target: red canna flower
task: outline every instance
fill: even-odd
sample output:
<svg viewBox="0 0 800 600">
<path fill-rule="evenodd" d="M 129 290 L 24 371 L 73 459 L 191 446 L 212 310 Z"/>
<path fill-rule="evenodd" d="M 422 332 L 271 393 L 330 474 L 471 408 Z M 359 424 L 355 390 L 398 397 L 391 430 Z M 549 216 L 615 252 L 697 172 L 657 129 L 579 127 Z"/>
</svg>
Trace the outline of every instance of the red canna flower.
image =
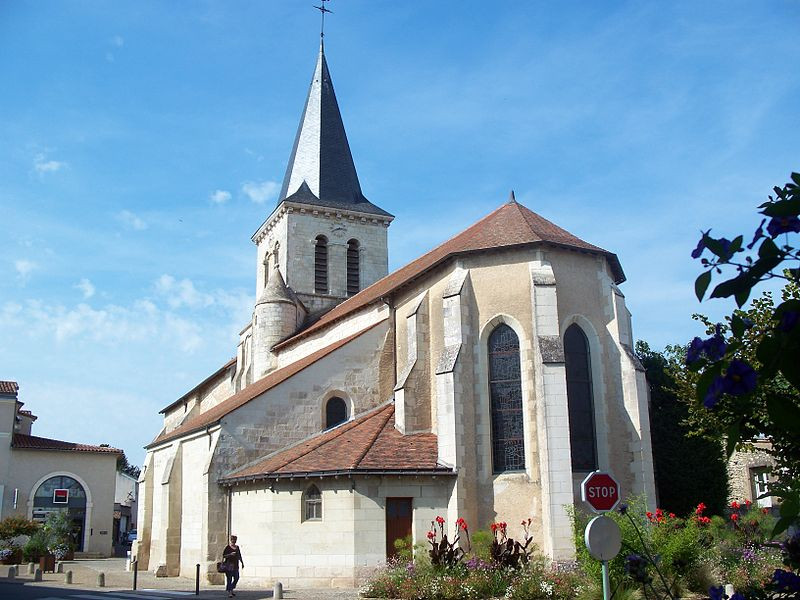
<svg viewBox="0 0 800 600">
<path fill-rule="evenodd" d="M 670 512 L 669 514 L 669 518 L 671 519 L 675 519 L 676 517 L 675 513 Z"/>
<path fill-rule="evenodd" d="M 734 501 L 730 505 L 732 509 L 737 510 L 740 508 L 740 504 L 738 502 Z"/>
<path fill-rule="evenodd" d="M 443 525 L 445 521 L 441 516 L 437 516 L 435 520 L 439 525 Z"/>
<path fill-rule="evenodd" d="M 436 534 L 433 530 L 427 532 L 427 538 L 432 541 L 433 540 L 435 539 L 436 535 Z"/>
<path fill-rule="evenodd" d="M 491 523 L 490 528 L 493 533 L 498 529 L 498 524 L 496 523 Z"/>
<path fill-rule="evenodd" d="M 458 518 L 456 522 L 457 527 L 464 530 L 467 530 L 468 528 L 466 521 L 462 518 Z"/>
<path fill-rule="evenodd" d="M 735 513 L 730 516 L 731 520 L 735 522 L 738 521 L 739 517 L 739 515 Z"/>
<path fill-rule="evenodd" d="M 702 514 L 706 508 L 707 508 L 705 504 L 701 502 L 697 506 L 695 512 L 697 516 L 702 515 Z"/>
</svg>

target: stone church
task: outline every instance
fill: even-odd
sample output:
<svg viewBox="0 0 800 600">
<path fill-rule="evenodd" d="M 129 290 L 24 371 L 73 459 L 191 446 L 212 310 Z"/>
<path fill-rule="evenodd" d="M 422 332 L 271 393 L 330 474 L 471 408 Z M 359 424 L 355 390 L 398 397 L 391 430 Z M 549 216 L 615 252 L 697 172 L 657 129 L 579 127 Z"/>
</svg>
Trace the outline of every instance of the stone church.
<svg viewBox="0 0 800 600">
<path fill-rule="evenodd" d="M 566 507 L 580 503 L 579 483 L 596 468 L 614 473 L 626 494 L 641 494 L 652 504 L 655 498 L 646 380 L 632 349 L 631 317 L 618 286 L 626 279 L 616 255 L 576 237 L 511 199 L 473 225 L 395 272 L 388 273 L 387 234 L 393 216 L 363 196 L 324 54 L 321 47 L 277 205 L 251 238 L 256 246 L 256 299 L 251 320 L 241 332 L 235 357 L 162 411 L 165 425 L 148 447 L 140 487 L 137 553 L 140 566 L 162 575 L 194 575 L 196 562 L 211 581 L 229 533 L 237 534 L 246 561 L 242 579 L 268 585 L 277 580 L 292 586 L 351 586 L 394 553 L 393 541 L 409 535 L 423 543 L 432 520 L 441 514 L 452 530 L 460 516 L 475 530 L 498 520 L 516 523 L 531 517 L 535 544 L 554 560 L 570 560 L 575 551 Z"/>
</svg>

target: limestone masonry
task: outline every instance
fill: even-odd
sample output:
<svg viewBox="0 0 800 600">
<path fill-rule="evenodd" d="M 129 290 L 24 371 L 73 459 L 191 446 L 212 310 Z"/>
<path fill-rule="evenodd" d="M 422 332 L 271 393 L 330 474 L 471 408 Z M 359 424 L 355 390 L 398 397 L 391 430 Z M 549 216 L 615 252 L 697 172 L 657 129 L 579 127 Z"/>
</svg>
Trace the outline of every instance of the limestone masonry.
<svg viewBox="0 0 800 600">
<path fill-rule="evenodd" d="M 137 553 L 140 566 L 160 574 L 193 576 L 196 562 L 212 582 L 221 577 L 214 568 L 230 533 L 238 535 L 246 566 L 241 577 L 269 586 L 276 580 L 292 586 L 352 586 L 394 553 L 394 540 L 407 536 L 423 543 L 432 520 L 441 514 L 452 529 L 459 516 L 477 530 L 498 519 L 512 523 L 532 517 L 535 543 L 554 560 L 571 560 L 575 551 L 566 507 L 580 503 L 579 484 L 590 470 L 612 471 L 625 494 L 642 494 L 652 506 L 655 496 L 645 373 L 632 352 L 631 318 L 619 286 L 626 278 L 615 254 L 579 239 L 511 199 L 466 230 L 389 275 L 387 235 L 392 216 L 362 195 L 322 47 L 276 208 L 256 230 L 256 300 L 251 321 L 243 328 L 234 358 L 164 410 L 164 427 L 149 446 L 140 482 Z"/>
</svg>

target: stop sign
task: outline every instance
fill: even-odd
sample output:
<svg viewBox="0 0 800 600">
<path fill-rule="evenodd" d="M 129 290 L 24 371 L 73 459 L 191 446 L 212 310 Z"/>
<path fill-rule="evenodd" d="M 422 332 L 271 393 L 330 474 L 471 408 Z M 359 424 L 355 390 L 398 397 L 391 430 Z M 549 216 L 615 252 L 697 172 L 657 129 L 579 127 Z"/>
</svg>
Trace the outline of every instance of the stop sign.
<svg viewBox="0 0 800 600">
<path fill-rule="evenodd" d="M 614 509 L 620 500 L 619 485 L 615 479 L 609 474 L 601 471 L 594 471 L 587 476 L 583 481 L 581 487 L 581 496 L 583 501 L 588 503 L 594 512 L 599 513 L 610 511 Z"/>
</svg>

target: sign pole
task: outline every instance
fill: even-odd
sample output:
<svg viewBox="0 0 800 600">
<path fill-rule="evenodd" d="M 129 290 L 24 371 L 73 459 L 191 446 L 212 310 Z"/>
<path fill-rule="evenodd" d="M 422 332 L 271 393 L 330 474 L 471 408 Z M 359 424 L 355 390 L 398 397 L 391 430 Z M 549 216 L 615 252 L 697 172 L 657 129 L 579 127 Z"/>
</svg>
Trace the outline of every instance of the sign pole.
<svg viewBox="0 0 800 600">
<path fill-rule="evenodd" d="M 603 600 L 610 600 L 610 581 L 609 574 L 608 561 L 606 560 L 601 561 L 602 569 Z"/>
</svg>

